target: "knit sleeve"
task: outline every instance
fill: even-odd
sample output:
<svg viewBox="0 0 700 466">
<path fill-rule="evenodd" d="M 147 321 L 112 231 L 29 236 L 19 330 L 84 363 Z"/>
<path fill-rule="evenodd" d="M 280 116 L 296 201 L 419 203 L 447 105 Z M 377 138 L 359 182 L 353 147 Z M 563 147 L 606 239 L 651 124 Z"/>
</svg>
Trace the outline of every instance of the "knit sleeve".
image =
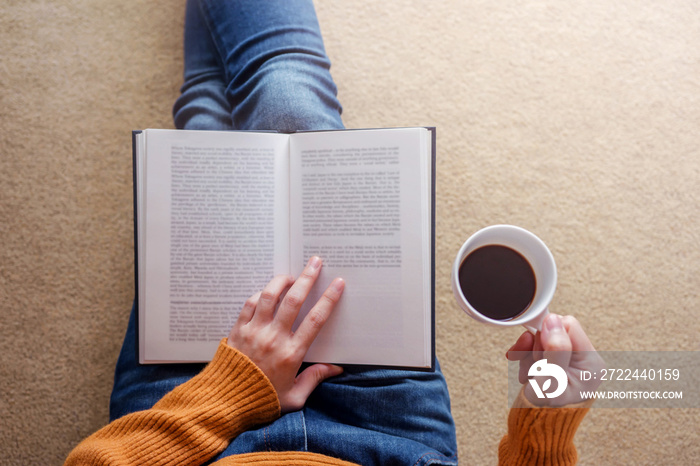
<svg viewBox="0 0 700 466">
<path fill-rule="evenodd" d="M 499 464 L 504 466 L 528 464 L 545 466 L 564 465 L 575 465 L 577 461 L 577 452 L 573 442 L 574 436 L 579 425 L 590 408 L 593 400 L 558 408 L 536 407 L 527 400 L 521 391 L 514 403 L 509 414 L 508 423 L 508 432 L 501 441 L 499 447 Z"/>
<path fill-rule="evenodd" d="M 220 343 L 214 358 L 199 374 L 166 395 L 149 410 L 132 413 L 114 421 L 80 443 L 67 458 L 66 465 L 81 464 L 202 464 L 224 450 L 234 437 L 256 425 L 267 423 L 279 417 L 280 408 L 276 393 L 266 376 L 246 356 L 227 345 L 225 339 Z"/>
</svg>

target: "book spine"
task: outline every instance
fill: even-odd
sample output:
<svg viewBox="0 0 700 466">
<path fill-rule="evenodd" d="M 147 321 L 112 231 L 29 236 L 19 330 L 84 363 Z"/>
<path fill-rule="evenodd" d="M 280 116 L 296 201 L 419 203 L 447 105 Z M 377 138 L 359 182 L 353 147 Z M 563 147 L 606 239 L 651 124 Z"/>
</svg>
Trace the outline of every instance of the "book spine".
<svg viewBox="0 0 700 466">
<path fill-rule="evenodd" d="M 431 263 L 431 299 L 432 327 L 431 331 L 432 347 L 431 370 L 436 370 L 436 331 L 435 327 L 436 317 L 435 302 L 436 298 L 435 283 L 435 276 L 436 228 L 436 139 L 436 127 L 427 127 L 431 135 L 431 191 Z"/>
<path fill-rule="evenodd" d="M 137 159 L 137 153 L 138 139 L 143 132 L 140 130 L 134 130 L 132 133 L 132 153 L 133 175 L 133 211 L 134 233 L 134 266 L 135 288 L 135 295 L 133 307 L 133 312 L 136 320 L 135 325 L 137 332 L 137 338 L 135 338 L 135 354 L 140 356 L 139 347 L 139 340 L 138 336 L 139 322 L 139 257 L 138 250 L 139 246 L 138 225 L 138 179 L 137 168 L 138 164 Z M 141 360 L 138 356 L 136 360 Z"/>
</svg>

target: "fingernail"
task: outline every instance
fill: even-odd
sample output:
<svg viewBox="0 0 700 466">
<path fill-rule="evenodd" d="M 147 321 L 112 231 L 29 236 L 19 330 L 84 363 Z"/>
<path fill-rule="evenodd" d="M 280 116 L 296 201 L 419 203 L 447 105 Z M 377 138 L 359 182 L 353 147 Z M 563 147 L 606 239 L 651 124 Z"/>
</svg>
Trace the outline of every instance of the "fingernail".
<svg viewBox="0 0 700 466">
<path fill-rule="evenodd" d="M 563 331 L 564 329 L 562 320 L 559 315 L 551 315 L 553 316 L 545 320 L 545 325 L 547 330 L 551 332 L 558 331 Z"/>
<path fill-rule="evenodd" d="M 310 267 L 315 270 L 319 268 L 321 265 L 321 261 L 319 257 L 318 256 L 314 256 L 312 257 L 311 257 L 308 264 L 309 266 Z"/>
<path fill-rule="evenodd" d="M 338 278 L 334 280 L 332 284 L 334 288 L 337 292 L 341 292 L 344 290 L 345 282 L 342 278 Z"/>
</svg>

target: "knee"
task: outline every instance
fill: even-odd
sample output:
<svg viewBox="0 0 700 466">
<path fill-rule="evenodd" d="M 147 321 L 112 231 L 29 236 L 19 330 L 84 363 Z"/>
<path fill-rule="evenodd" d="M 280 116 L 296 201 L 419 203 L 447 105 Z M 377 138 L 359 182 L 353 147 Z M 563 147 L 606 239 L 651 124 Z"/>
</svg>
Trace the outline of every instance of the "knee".
<svg viewBox="0 0 700 466">
<path fill-rule="evenodd" d="M 343 128 L 341 116 L 342 108 L 337 97 L 337 89 L 326 66 L 304 62 L 290 62 L 289 57 L 269 63 L 257 70 L 254 77 L 238 88 L 232 86 L 228 89 L 232 93 L 234 126 L 241 129 L 262 130 L 271 130 L 285 132 Z"/>
</svg>

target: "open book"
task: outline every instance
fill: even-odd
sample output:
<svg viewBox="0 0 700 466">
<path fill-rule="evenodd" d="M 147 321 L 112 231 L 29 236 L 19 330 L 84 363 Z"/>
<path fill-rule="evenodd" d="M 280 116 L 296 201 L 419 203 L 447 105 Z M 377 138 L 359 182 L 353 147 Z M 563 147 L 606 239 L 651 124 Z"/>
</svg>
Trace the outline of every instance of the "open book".
<svg viewBox="0 0 700 466">
<path fill-rule="evenodd" d="M 307 362 L 434 369 L 434 204 L 435 128 L 397 128 L 389 129 L 327 131 L 286 134 L 270 132 L 147 130 L 133 132 L 136 264 L 139 358 L 141 363 L 210 361 L 220 340 L 227 335 L 246 299 L 262 289 L 275 274 L 299 275 L 311 255 L 324 259 L 321 274 L 296 324 L 336 276 L 347 281 L 342 298 L 306 356 Z"/>
</svg>

